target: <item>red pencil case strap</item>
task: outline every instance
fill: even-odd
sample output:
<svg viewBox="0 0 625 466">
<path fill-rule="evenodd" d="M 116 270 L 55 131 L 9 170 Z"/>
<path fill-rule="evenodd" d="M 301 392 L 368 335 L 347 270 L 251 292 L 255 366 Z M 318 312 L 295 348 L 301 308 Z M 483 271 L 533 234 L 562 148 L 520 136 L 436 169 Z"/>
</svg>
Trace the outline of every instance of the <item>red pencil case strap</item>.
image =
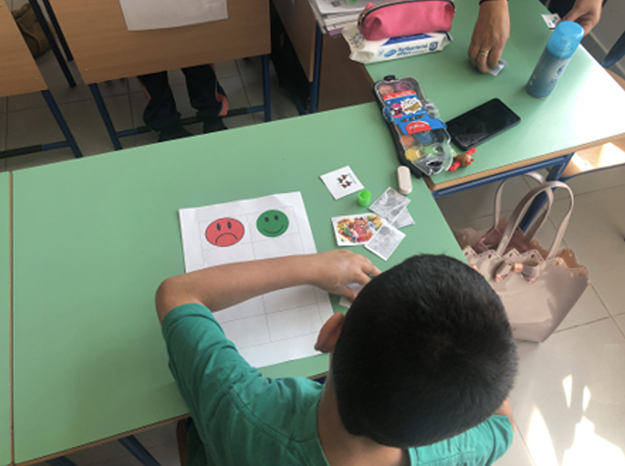
<svg viewBox="0 0 625 466">
<path fill-rule="evenodd" d="M 361 34 L 368 40 L 380 40 L 393 37 L 450 30 L 455 12 L 455 7 L 452 1 L 448 0 L 399 0 L 377 5 L 369 3 L 360 15 L 358 23 Z"/>
</svg>

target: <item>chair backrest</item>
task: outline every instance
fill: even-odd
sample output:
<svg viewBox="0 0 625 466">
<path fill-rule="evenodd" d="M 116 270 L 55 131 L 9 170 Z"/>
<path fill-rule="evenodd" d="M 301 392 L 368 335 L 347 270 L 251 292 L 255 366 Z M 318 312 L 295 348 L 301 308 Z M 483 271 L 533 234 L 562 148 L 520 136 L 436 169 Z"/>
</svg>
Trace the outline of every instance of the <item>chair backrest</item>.
<svg viewBox="0 0 625 466">
<path fill-rule="evenodd" d="M 46 84 L 19 30 L 5 1 L 0 0 L 0 63 L 4 64 L 0 68 L 0 97 L 9 96 L 39 91 L 47 89 Z"/>
<path fill-rule="evenodd" d="M 620 37 L 612 47 L 608 53 L 605 58 L 600 64 L 605 68 L 609 68 L 621 59 L 625 54 L 625 30 Z"/>
</svg>

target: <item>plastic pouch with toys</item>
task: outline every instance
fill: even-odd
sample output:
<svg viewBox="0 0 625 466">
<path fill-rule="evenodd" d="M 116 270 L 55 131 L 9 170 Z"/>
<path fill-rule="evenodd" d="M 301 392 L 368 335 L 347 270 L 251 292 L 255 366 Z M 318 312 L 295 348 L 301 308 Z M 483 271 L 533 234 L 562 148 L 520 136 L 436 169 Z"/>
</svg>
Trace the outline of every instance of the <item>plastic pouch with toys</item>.
<svg viewBox="0 0 625 466">
<path fill-rule="evenodd" d="M 412 173 L 417 177 L 434 175 L 448 169 L 452 163 L 454 154 L 450 145 L 451 138 L 446 130 L 446 125 L 438 118 L 439 112 L 435 105 L 425 97 L 417 81 L 413 78 L 403 78 L 397 79 L 393 76 L 387 76 L 384 80 L 374 83 L 374 92 L 391 131 L 400 163 L 409 167 Z"/>
</svg>

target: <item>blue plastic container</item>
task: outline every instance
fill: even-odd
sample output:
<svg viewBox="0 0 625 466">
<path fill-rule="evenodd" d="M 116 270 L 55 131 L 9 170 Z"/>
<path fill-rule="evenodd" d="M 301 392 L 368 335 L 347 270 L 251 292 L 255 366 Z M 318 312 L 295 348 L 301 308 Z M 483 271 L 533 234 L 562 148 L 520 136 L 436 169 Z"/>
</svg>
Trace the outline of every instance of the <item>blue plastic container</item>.
<svg viewBox="0 0 625 466">
<path fill-rule="evenodd" d="M 567 21 L 561 21 L 557 25 L 549 40 L 545 49 L 536 67 L 532 73 L 526 87 L 527 92 L 534 97 L 540 98 L 544 98 L 550 95 L 558 81 L 564 72 L 570 60 L 584 35 L 584 31 L 581 25 L 575 22 Z"/>
</svg>

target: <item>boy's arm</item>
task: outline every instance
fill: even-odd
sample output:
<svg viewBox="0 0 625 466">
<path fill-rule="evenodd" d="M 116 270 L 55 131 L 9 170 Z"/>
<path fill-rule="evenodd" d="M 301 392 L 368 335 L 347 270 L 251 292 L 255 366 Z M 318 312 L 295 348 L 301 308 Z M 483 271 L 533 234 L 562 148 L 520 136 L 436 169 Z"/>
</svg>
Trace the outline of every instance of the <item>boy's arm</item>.
<svg viewBox="0 0 625 466">
<path fill-rule="evenodd" d="M 214 312 L 247 300 L 259 295 L 283 288 L 307 284 L 315 285 L 331 293 L 342 295 L 354 299 L 356 293 L 345 285 L 352 283 L 358 283 L 364 285 L 370 281 L 370 276 L 378 275 L 380 271 L 365 257 L 346 250 L 335 250 L 317 254 L 291 256 L 216 266 L 169 278 L 162 282 L 156 294 L 156 306 L 158 315 L 161 322 L 167 313 L 178 306 L 189 303 L 201 303 Z"/>
<path fill-rule="evenodd" d="M 514 431 L 514 422 L 512 409 L 508 399 L 506 399 L 498 409 L 495 413 L 496 414 L 504 416 L 507 416 Z"/>
</svg>

